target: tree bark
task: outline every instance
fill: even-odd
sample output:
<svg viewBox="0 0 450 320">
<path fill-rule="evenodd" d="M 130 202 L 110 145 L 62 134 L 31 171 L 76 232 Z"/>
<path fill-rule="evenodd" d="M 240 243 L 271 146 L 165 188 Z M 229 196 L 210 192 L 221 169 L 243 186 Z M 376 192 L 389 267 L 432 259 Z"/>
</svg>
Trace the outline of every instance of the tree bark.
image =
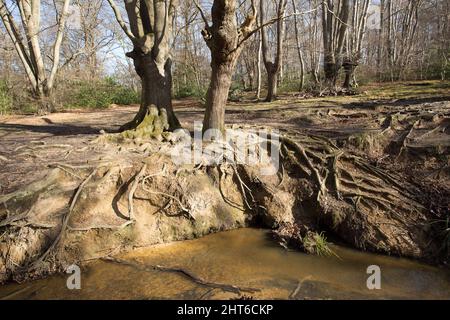
<svg viewBox="0 0 450 320">
<path fill-rule="evenodd" d="M 232 60 L 217 64 L 213 59 L 212 65 L 211 80 L 206 99 L 206 110 L 203 125 L 204 131 L 211 129 L 215 129 L 221 132 L 225 131 L 224 123 L 225 115 L 225 109 L 228 98 L 229 91 L 232 81 L 232 77 L 236 62 Z"/>
<path fill-rule="evenodd" d="M 354 74 L 356 66 L 353 62 L 349 60 L 350 61 L 345 61 L 343 65 L 345 73 L 345 79 L 342 87 L 348 90 L 355 86 L 354 80 L 355 78 Z"/>
<path fill-rule="evenodd" d="M 172 102 L 172 88 L 171 55 L 170 57 L 171 46 L 170 39 L 172 35 L 175 12 L 175 7 L 178 5 L 176 0 L 169 1 L 153 0 L 133 0 L 125 1 L 125 7 L 129 21 L 129 28 L 122 18 L 121 11 L 114 0 L 107 0 L 114 12 L 117 21 L 122 29 L 132 42 L 134 50 L 126 55 L 133 59 L 135 70 L 141 79 L 142 85 L 141 105 L 139 110 L 134 119 L 120 128 L 121 131 L 136 129 L 149 113 L 151 109 L 157 108 L 159 112 L 166 111 L 170 130 L 175 130 L 181 126 L 173 111 Z"/>
<path fill-rule="evenodd" d="M 268 62 L 270 63 L 266 63 L 266 67 L 268 78 L 268 91 L 267 96 L 265 101 L 268 102 L 274 101 L 276 99 L 278 91 L 278 87 L 279 69 L 277 66 L 272 63 Z"/>
<path fill-rule="evenodd" d="M 215 0 L 211 9 L 212 25 L 210 26 L 198 2 L 196 4 L 205 23 L 205 28 L 202 32 L 205 41 L 211 52 L 211 79 L 207 95 L 206 104 L 206 110 L 203 125 L 203 133 L 211 129 L 218 130 L 223 133 L 225 129 L 225 125 L 224 121 L 226 104 L 228 99 L 228 95 L 236 65 L 243 48 L 243 43 L 248 39 L 247 36 L 251 35 L 256 21 L 256 8 L 252 1 L 252 8 L 253 14 L 249 14 L 242 25 L 238 27 L 236 15 L 236 0 Z"/>
<path fill-rule="evenodd" d="M 261 65 L 262 55 L 262 49 L 261 32 L 259 32 L 258 44 L 258 48 L 257 67 L 257 91 L 256 96 L 259 101 L 261 97 L 262 81 L 262 69 Z"/>
<path fill-rule="evenodd" d="M 335 8 L 335 1 L 331 0 L 323 0 L 322 3 L 323 45 L 324 49 L 324 72 L 327 85 L 331 86 L 335 86 L 342 63 L 342 54 L 345 36 L 347 31 L 349 15 L 349 9 L 350 0 L 344 0 L 336 2 L 338 8 Z"/>
<path fill-rule="evenodd" d="M 263 27 L 261 31 L 262 47 L 263 59 L 268 78 L 268 93 L 265 101 L 270 102 L 276 100 L 278 88 L 278 80 L 280 75 L 283 52 L 283 46 L 285 26 L 284 19 L 283 19 L 287 3 L 287 0 L 278 0 L 276 12 L 277 10 L 276 35 L 277 44 L 274 61 L 269 61 L 269 47 L 266 33 Z M 260 17 L 261 25 L 264 25 L 265 13 L 264 1 L 260 1 Z"/>
<path fill-rule="evenodd" d="M 172 130 L 182 127 L 181 126 L 173 110 L 172 99 L 172 84 L 171 61 L 169 58 L 164 67 L 164 75 L 161 75 L 157 65 L 150 55 L 140 55 L 134 52 L 127 54 L 134 60 L 135 69 L 140 78 L 142 83 L 141 104 L 138 112 L 132 121 L 121 127 L 121 131 L 129 130 L 137 127 L 142 122 L 152 106 L 156 106 L 158 110 L 166 109 L 165 110 L 167 114 L 170 128 Z"/>
</svg>

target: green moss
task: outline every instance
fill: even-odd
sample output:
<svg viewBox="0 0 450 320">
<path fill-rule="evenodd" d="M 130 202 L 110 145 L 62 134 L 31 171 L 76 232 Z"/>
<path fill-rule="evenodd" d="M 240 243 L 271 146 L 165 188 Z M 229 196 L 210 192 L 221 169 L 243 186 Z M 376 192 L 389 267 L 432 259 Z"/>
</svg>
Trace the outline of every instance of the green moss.
<svg viewBox="0 0 450 320">
<path fill-rule="evenodd" d="M 139 139 L 152 138 L 157 138 L 161 137 L 163 132 L 169 129 L 167 113 L 165 109 L 158 110 L 157 106 L 151 105 L 147 114 L 141 123 L 134 129 L 125 131 L 120 135 L 126 139 L 134 139 L 141 138 Z"/>
</svg>

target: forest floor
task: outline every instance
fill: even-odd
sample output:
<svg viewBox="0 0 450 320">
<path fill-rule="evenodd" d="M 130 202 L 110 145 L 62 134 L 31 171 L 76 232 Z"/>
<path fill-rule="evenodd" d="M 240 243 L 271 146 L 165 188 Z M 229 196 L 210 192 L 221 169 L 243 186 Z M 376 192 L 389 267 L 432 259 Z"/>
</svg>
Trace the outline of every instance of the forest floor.
<svg viewBox="0 0 450 320">
<path fill-rule="evenodd" d="M 361 93 L 354 96 L 345 96 L 314 98 L 305 98 L 299 95 L 282 95 L 276 102 L 266 103 L 244 98 L 239 102 L 230 102 L 227 109 L 226 122 L 230 127 L 243 128 L 247 127 L 260 128 L 270 127 L 290 136 L 318 136 L 333 140 L 337 147 L 362 159 L 372 166 L 396 175 L 396 181 L 410 185 L 418 186 L 421 191 L 412 196 L 432 215 L 426 217 L 427 223 L 444 223 L 449 216 L 450 180 L 449 158 L 450 142 L 450 82 L 423 82 L 371 85 L 360 89 Z M 104 157 L 112 160 L 111 154 L 97 152 L 85 153 L 94 139 L 104 132 L 113 132 L 132 118 L 138 109 L 138 105 L 128 106 L 116 106 L 103 110 L 74 110 L 42 116 L 0 116 L 0 196 L 11 194 L 35 181 L 44 180 L 48 177 L 48 169 L 77 159 L 77 169 L 82 164 L 94 164 Z M 201 102 L 193 99 L 174 100 L 175 111 L 183 127 L 192 131 L 195 121 L 202 121 L 204 111 Z M 354 240 L 354 245 L 363 249 L 368 246 L 370 250 L 382 250 L 379 244 L 370 245 L 370 241 Z M 406 244 L 392 244 L 401 255 Z M 408 256 L 422 256 L 408 249 L 404 250 Z M 68 166 L 63 168 L 73 176 L 78 175 Z M 295 178 L 294 174 L 287 184 L 293 187 Z M 9 212 L 4 199 L 6 219 L 10 217 Z M 339 233 L 346 233 L 347 227 L 343 226 Z M 373 198 L 382 207 L 384 201 Z M 67 190 L 74 190 L 74 186 L 67 184 Z M 128 175 L 137 177 L 140 173 L 136 172 Z M 382 234 L 390 231 L 376 229 Z M 357 194 L 356 207 L 361 196 Z M 396 201 L 401 202 L 400 196 L 395 196 Z M 169 185 L 165 190 L 174 192 Z M 71 206 L 75 206 L 77 195 Z M 37 224 L 36 228 L 47 228 Z M 449 241 L 448 233 L 444 241 Z M 415 242 L 408 238 L 405 242 Z M 367 185 L 364 190 L 371 190 Z M 84 184 L 79 187 L 80 193 Z"/>
</svg>

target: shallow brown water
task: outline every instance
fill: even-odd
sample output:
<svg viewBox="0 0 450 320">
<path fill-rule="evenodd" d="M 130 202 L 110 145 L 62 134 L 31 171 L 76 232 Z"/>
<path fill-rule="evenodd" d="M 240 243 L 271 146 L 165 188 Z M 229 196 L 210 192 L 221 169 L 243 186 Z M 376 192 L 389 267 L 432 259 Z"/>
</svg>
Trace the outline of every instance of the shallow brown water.
<svg viewBox="0 0 450 320">
<path fill-rule="evenodd" d="M 211 235 L 200 239 L 156 246 L 137 250 L 120 258 L 144 264 L 181 267 L 208 281 L 257 288 L 262 291 L 250 294 L 254 299 L 288 299 L 296 289 L 296 299 L 450 299 L 450 274 L 448 270 L 429 266 L 408 260 L 365 253 L 335 245 L 331 246 L 340 258 L 330 258 L 311 256 L 298 252 L 284 250 L 271 239 L 268 231 L 256 229 L 241 229 Z M 25 284 L 11 284 L 0 287 L 0 297 L 8 299 L 213 299 L 237 298 L 239 295 L 205 287 L 194 283 L 180 274 L 160 271 L 143 271 L 130 266 L 121 265 L 110 262 L 100 261 L 91 264 L 81 271 L 81 290 L 68 290 L 66 286 L 67 275 L 59 275 Z M 382 275 L 381 290 L 368 290 L 366 284 L 367 277 L 366 270 L 369 265 L 380 265 Z"/>
</svg>

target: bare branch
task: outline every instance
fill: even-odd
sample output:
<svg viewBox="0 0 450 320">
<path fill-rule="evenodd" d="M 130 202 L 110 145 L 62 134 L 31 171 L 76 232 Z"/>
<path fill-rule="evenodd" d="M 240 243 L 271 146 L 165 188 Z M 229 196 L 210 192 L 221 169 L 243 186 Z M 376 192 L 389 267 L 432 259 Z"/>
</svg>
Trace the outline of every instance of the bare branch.
<svg viewBox="0 0 450 320">
<path fill-rule="evenodd" d="M 256 28 L 247 34 L 238 44 L 236 49 L 240 47 L 247 40 L 256 33 L 260 31 L 260 30 L 277 22 L 282 19 L 285 20 L 291 17 L 295 16 L 308 14 L 317 11 L 320 6 L 318 6 L 313 9 L 307 11 L 301 12 L 295 12 L 291 13 L 291 14 L 273 18 L 260 25 Z"/>
<path fill-rule="evenodd" d="M 126 35 L 130 38 L 132 42 L 136 42 L 137 40 L 135 36 L 132 33 L 124 21 L 121 14 L 120 9 L 117 5 L 114 0 L 108 0 L 108 2 L 113 10 L 117 21 Z"/>
<path fill-rule="evenodd" d="M 54 46 L 53 51 L 53 64 L 50 75 L 47 85 L 50 90 L 53 86 L 54 81 L 56 74 L 58 70 L 60 58 L 60 50 L 63 38 L 64 30 L 69 8 L 70 0 L 65 0 L 63 6 L 62 11 L 59 18 L 57 35 Z"/>
<path fill-rule="evenodd" d="M 205 14 L 199 2 L 197 1 L 199 0 L 193 0 L 194 3 L 196 7 L 200 13 L 201 16 L 203 21 L 204 21 L 206 29 L 207 28 L 209 28 L 209 24 L 208 19 L 207 19 Z"/>
</svg>

